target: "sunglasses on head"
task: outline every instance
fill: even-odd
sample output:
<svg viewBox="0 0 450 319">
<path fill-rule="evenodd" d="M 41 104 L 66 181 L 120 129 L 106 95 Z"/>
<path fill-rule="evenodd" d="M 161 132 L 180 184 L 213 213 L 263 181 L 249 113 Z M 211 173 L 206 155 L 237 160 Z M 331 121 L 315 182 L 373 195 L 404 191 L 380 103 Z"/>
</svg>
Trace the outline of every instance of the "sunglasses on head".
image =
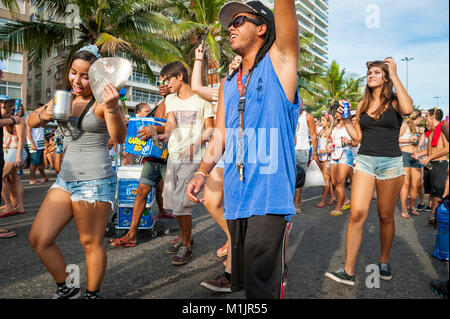
<svg viewBox="0 0 450 319">
<path fill-rule="evenodd" d="M 239 16 L 230 22 L 230 23 L 228 27 L 229 29 L 232 25 L 235 28 L 237 28 L 244 24 L 246 20 L 258 26 L 262 25 L 263 24 L 259 22 L 246 16 Z"/>
</svg>

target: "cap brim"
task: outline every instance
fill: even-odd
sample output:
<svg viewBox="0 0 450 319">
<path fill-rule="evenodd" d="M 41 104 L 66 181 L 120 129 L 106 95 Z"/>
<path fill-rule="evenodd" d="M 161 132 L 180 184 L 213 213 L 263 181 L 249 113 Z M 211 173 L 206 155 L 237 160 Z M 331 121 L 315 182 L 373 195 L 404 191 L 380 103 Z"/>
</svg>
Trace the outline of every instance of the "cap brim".
<svg viewBox="0 0 450 319">
<path fill-rule="evenodd" d="M 235 1 L 230 1 L 225 4 L 224 4 L 220 10 L 218 15 L 219 21 L 221 24 L 223 28 L 228 29 L 228 28 L 230 24 L 233 19 L 237 14 L 246 12 L 247 13 L 251 13 L 255 14 L 259 13 L 256 10 L 249 6 L 241 2 Z"/>
</svg>

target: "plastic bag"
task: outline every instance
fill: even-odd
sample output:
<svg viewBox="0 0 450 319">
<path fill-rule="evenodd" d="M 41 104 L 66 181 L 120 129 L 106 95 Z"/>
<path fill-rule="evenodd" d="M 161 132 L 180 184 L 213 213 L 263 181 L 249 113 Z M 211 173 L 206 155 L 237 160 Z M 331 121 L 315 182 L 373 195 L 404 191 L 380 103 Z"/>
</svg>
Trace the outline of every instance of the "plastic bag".
<svg viewBox="0 0 450 319">
<path fill-rule="evenodd" d="M 326 186 L 326 182 L 320 169 L 316 161 L 312 160 L 306 170 L 306 178 L 305 183 L 303 187 L 304 189 L 308 187 L 321 187 Z"/>
</svg>

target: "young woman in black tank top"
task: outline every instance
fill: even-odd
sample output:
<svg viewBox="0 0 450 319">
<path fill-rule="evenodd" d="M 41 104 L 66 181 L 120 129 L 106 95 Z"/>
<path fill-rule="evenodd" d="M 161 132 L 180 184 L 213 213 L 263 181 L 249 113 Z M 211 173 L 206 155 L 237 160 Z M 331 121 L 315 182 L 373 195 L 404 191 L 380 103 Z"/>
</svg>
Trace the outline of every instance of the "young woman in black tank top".
<svg viewBox="0 0 450 319">
<path fill-rule="evenodd" d="M 95 103 L 89 80 L 89 67 L 99 58 L 91 46 L 83 48 L 75 53 L 69 64 L 68 82 L 73 90 L 72 117 L 82 117 L 83 111 L 91 106 L 90 110 L 81 121 L 87 126 L 89 118 L 96 131 L 81 130 L 82 125 L 78 125 L 81 133 L 77 136 L 79 141 L 83 142 L 94 135 L 94 140 L 104 141 L 104 149 L 101 143 L 83 148 L 78 153 L 69 149 L 78 143 L 68 135 L 63 163 L 70 163 L 75 152 L 85 160 L 78 168 L 75 164 L 65 170 L 74 177 L 66 177 L 60 172 L 55 183 L 48 192 L 38 212 L 30 232 L 29 239 L 31 245 L 56 282 L 58 287 L 51 299 L 72 299 L 79 298 L 81 294 L 78 287 L 67 287 L 66 282 L 67 277 L 65 260 L 61 252 L 55 243 L 55 239 L 73 217 L 75 220 L 81 243 L 85 251 L 87 276 L 85 299 L 97 299 L 100 287 L 106 268 L 106 253 L 104 245 L 104 234 L 114 198 L 116 180 L 108 155 L 107 147 L 108 133 L 113 142 L 121 144 L 125 141 L 126 130 L 118 100 L 119 96 L 116 88 L 111 84 L 106 85 L 102 93 L 103 103 Z M 32 127 L 40 127 L 53 120 L 52 111 L 52 100 L 44 106 L 30 113 L 27 124 Z M 96 166 L 105 168 L 96 176 L 85 174 L 86 178 L 81 178 L 74 174 L 82 173 Z M 88 159 L 93 156 L 97 159 L 93 162 Z"/>
<path fill-rule="evenodd" d="M 398 77 L 395 62 L 392 58 L 387 58 L 383 61 L 367 62 L 367 83 L 363 100 L 358 105 L 355 125 L 348 119 L 344 122 L 347 131 L 354 141 L 361 142 L 361 147 L 358 153 L 352 184 L 351 201 L 351 215 L 349 221 L 346 238 L 346 255 L 345 266 L 332 273 L 326 273 L 326 276 L 338 282 L 354 285 L 355 279 L 355 265 L 362 239 L 364 223 L 368 215 L 373 192 L 376 185 L 378 212 L 380 223 L 380 232 L 381 252 L 379 260 L 381 279 L 390 280 L 392 276 L 389 264 L 389 255 L 395 233 L 394 212 L 404 180 L 404 174 L 402 156 L 398 142 L 400 129 L 402 121 L 402 115 L 409 115 L 413 110 L 412 101 Z M 342 106 L 338 112 L 342 112 Z"/>
</svg>

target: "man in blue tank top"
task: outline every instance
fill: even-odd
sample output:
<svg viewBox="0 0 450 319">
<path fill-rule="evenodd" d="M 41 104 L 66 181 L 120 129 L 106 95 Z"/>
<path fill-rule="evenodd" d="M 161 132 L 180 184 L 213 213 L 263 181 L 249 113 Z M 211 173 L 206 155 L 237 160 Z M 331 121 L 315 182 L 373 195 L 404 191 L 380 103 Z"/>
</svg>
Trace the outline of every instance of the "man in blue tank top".
<svg viewBox="0 0 450 319">
<path fill-rule="evenodd" d="M 283 298 L 282 284 L 284 260 L 284 242 L 287 220 L 296 213 L 293 201 L 296 173 L 294 137 L 300 106 L 297 87 L 297 67 L 299 48 L 298 30 L 294 0 L 274 0 L 274 13 L 258 1 L 239 2 L 229 1 L 219 11 L 219 20 L 222 26 L 228 30 L 231 49 L 242 57 L 242 62 L 235 72 L 221 82 L 215 132 L 198 170 L 186 189 L 187 198 L 195 202 L 203 202 L 197 196 L 204 184 L 207 176 L 225 149 L 224 190 L 224 218 L 228 221 L 232 242 L 232 291 L 245 289 L 247 298 Z"/>
</svg>

